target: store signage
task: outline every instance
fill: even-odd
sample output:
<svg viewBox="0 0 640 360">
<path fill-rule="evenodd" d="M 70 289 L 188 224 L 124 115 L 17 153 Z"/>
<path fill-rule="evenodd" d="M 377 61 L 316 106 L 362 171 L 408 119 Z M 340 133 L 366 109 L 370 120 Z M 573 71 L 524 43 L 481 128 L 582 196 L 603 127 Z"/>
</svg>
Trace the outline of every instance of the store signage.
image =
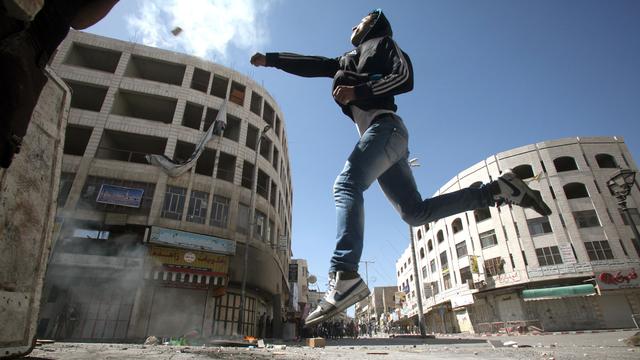
<svg viewBox="0 0 640 360">
<path fill-rule="evenodd" d="M 228 273 L 229 257 L 225 255 L 214 254 L 206 252 L 164 247 L 160 246 L 152 245 L 150 249 L 150 256 L 156 264 L 156 266 L 163 265 L 170 268 L 181 268 L 195 270 L 204 275 L 215 276 L 224 276 Z"/>
<path fill-rule="evenodd" d="M 640 280 L 634 268 L 615 271 L 617 270 L 612 271 L 596 273 L 596 280 L 598 287 L 602 290 L 628 289 L 631 288 L 640 288 Z"/>
<path fill-rule="evenodd" d="M 468 305 L 475 303 L 474 302 L 473 294 L 466 294 L 464 295 L 457 295 L 452 297 L 451 300 L 451 306 L 452 308 L 456 308 Z"/>
<path fill-rule="evenodd" d="M 567 243 L 563 244 L 559 244 L 558 247 L 560 255 L 563 262 L 563 264 L 575 264 L 577 263 L 571 244 Z"/>
<path fill-rule="evenodd" d="M 149 241 L 150 243 L 173 246 L 182 248 L 206 251 L 222 254 L 234 255 L 236 245 L 234 241 L 211 236 L 158 227 L 154 226 L 151 230 Z"/>
<path fill-rule="evenodd" d="M 144 191 L 144 189 L 134 188 L 130 188 L 106 184 L 102 184 L 102 185 L 96 199 L 96 202 L 100 203 L 116 205 L 128 207 L 139 208 L 141 204 Z"/>
</svg>

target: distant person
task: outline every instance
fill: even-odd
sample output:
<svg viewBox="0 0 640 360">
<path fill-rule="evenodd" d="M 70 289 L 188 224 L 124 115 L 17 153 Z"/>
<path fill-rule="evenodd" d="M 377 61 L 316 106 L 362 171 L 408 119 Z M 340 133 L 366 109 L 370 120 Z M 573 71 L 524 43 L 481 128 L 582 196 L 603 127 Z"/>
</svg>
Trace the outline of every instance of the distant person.
<svg viewBox="0 0 640 360">
<path fill-rule="evenodd" d="M 118 0 L 46 0 L 42 8 L 31 22 L 25 23 L 14 18 L 2 4 L 0 4 L 0 117 L 0 167 L 7 168 L 11 165 L 14 155 L 19 152 L 33 112 L 41 92 L 47 80 L 43 70 L 52 55 L 68 33 L 70 27 L 77 29 L 84 29 L 98 22 L 111 10 Z"/>
<path fill-rule="evenodd" d="M 352 29 L 351 42 L 356 48 L 336 58 L 306 56 L 290 53 L 255 53 L 249 61 L 255 66 L 274 67 L 296 75 L 307 77 L 333 77 L 333 97 L 343 111 L 355 124 L 360 136 L 333 188 L 337 214 L 337 241 L 330 265 L 330 283 L 325 296 L 315 310 L 308 315 L 305 321 L 307 326 L 321 322 L 371 294 L 357 271 L 363 248 L 364 218 L 363 193 L 376 179 L 386 196 L 407 223 L 418 226 L 461 212 L 507 203 L 533 208 L 542 215 L 549 215 L 551 211 L 542 199 L 539 192 L 531 189 L 511 171 L 507 171 L 495 181 L 477 188 L 468 188 L 423 200 L 418 190 L 408 162 L 408 133 L 402 120 L 397 114 L 393 96 L 413 90 L 413 73 L 411 61 L 393 39 L 390 23 L 380 9 L 376 9 L 363 18 L 359 24 Z"/>
</svg>

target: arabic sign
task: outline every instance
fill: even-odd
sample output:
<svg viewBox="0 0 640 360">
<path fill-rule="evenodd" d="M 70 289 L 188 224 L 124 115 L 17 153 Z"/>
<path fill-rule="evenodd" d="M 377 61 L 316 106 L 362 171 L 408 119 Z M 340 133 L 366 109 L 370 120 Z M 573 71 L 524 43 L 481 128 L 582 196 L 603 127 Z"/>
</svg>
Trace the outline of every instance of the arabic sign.
<svg viewBox="0 0 640 360">
<path fill-rule="evenodd" d="M 558 247 L 562 260 L 564 264 L 576 264 L 577 262 L 576 258 L 575 258 L 573 250 L 570 243 L 566 243 L 564 244 L 559 244 Z"/>
<path fill-rule="evenodd" d="M 228 256 L 215 254 L 199 251 L 170 248 L 160 246 L 152 245 L 150 249 L 150 255 L 154 261 L 160 264 L 171 267 L 175 267 L 199 270 L 205 275 L 216 276 L 225 276 L 228 272 L 228 266 L 229 260 Z"/>
<path fill-rule="evenodd" d="M 141 204 L 144 191 L 144 189 L 134 188 L 130 188 L 106 184 L 102 184 L 102 185 L 95 201 L 99 203 L 118 205 L 128 207 L 139 208 Z"/>
<path fill-rule="evenodd" d="M 634 268 L 615 271 L 596 273 L 596 281 L 600 290 L 614 290 L 619 289 L 640 288 L 640 280 Z"/>
<path fill-rule="evenodd" d="M 204 235 L 163 228 L 154 226 L 151 231 L 149 242 L 157 244 L 174 246 L 183 248 L 207 251 L 223 254 L 235 255 L 235 241 Z"/>
<path fill-rule="evenodd" d="M 474 302 L 473 294 L 467 294 L 463 295 L 457 295 L 451 298 L 451 307 L 454 308 L 462 307 L 463 306 L 473 304 Z"/>
<path fill-rule="evenodd" d="M 470 269 L 472 273 L 478 274 L 479 272 L 478 261 L 478 257 L 473 255 L 470 255 L 469 258 Z"/>
</svg>

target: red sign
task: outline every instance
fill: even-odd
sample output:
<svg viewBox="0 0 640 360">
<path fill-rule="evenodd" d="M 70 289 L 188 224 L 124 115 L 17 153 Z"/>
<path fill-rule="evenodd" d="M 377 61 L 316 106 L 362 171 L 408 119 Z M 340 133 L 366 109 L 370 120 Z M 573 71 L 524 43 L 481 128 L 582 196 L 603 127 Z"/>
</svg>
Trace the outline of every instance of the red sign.
<svg viewBox="0 0 640 360">
<path fill-rule="evenodd" d="M 638 276 L 634 268 L 630 270 L 624 270 L 613 272 L 602 272 L 596 276 L 596 280 L 600 289 L 608 290 L 612 289 L 616 289 L 635 288 L 640 287 L 640 281 L 638 280 Z"/>
</svg>

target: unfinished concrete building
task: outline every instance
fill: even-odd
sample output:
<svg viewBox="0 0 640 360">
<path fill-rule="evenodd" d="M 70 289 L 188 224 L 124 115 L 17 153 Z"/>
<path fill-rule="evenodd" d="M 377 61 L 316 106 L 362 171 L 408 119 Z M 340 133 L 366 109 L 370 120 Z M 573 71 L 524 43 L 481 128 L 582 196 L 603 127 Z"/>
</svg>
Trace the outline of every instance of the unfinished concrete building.
<svg viewBox="0 0 640 360">
<path fill-rule="evenodd" d="M 65 138 L 57 217 L 57 231 L 45 286 L 39 325 L 39 336 L 78 341 L 123 341 L 143 339 L 148 336 L 177 337 L 194 330 L 205 336 L 256 335 L 258 314 L 268 314 L 273 320 L 273 334 L 278 334 L 288 299 L 288 263 L 291 253 L 291 174 L 283 114 L 267 91 L 249 78 L 228 68 L 195 57 L 80 32 L 72 31 L 53 57 L 52 66 L 72 90 L 71 109 Z M 172 178 L 145 160 L 147 154 L 163 155 L 179 161 L 190 157 L 203 134 L 211 125 L 224 101 L 228 101 L 224 137 L 213 137 L 191 171 Z M 238 327 L 244 254 L 250 241 L 243 324 Z M 249 220 L 254 170 L 257 166 L 257 175 L 255 219 Z M 268 124 L 272 127 L 259 142 L 262 129 Z M 250 220 L 256 232 L 249 237 Z"/>
</svg>

